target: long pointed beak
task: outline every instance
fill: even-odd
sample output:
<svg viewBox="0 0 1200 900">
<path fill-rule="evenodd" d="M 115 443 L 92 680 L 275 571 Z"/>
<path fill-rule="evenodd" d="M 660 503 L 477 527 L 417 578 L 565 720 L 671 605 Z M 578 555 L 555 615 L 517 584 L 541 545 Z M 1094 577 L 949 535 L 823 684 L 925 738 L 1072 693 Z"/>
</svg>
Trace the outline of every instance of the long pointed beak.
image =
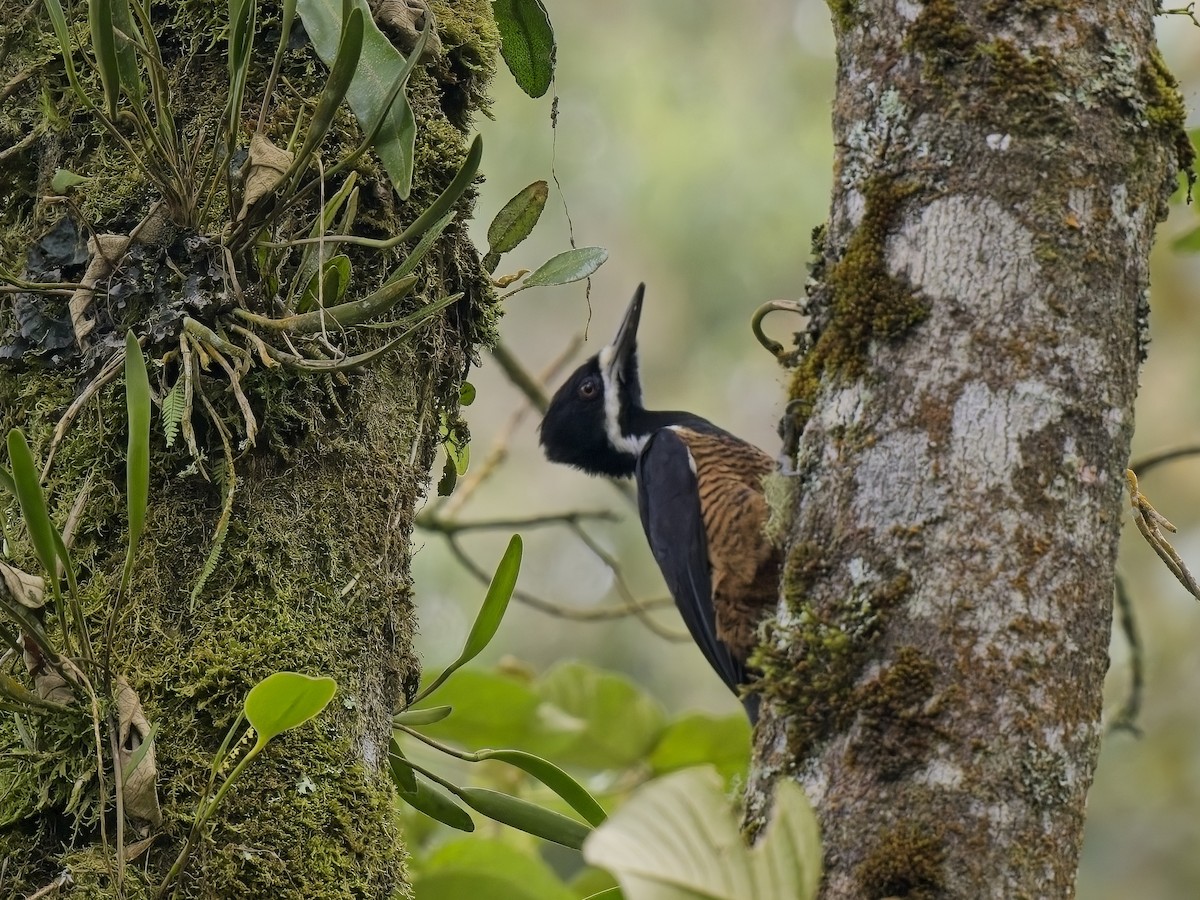
<svg viewBox="0 0 1200 900">
<path fill-rule="evenodd" d="M 614 340 L 606 349 L 610 352 L 605 356 L 606 367 L 611 373 L 616 374 L 622 371 L 633 357 L 636 349 L 637 334 L 645 289 L 644 283 L 638 286 L 628 307 Z"/>
</svg>

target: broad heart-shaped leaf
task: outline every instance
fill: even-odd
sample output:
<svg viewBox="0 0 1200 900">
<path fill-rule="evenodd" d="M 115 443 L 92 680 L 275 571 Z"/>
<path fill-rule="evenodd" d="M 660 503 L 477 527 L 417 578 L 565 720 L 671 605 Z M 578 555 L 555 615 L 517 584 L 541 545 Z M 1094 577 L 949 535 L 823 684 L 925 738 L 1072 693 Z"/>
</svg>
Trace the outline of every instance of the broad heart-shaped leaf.
<svg viewBox="0 0 1200 900">
<path fill-rule="evenodd" d="M 590 276 L 606 261 L 608 254 L 606 249 L 599 247 L 583 247 L 562 252 L 553 257 L 537 269 L 524 280 L 522 287 L 561 285 L 581 280 Z"/>
<path fill-rule="evenodd" d="M 422 900 L 466 900 L 492 898 L 496 900 L 575 900 L 576 895 L 563 884 L 546 863 L 536 855 L 504 841 L 481 836 L 450 841 L 434 849 L 424 861 L 413 884 L 414 895 Z"/>
<path fill-rule="evenodd" d="M 751 731 L 746 715 L 739 713 L 720 718 L 697 713 L 685 716 L 670 723 L 662 734 L 650 757 L 650 763 L 656 776 L 686 768 L 708 764 L 715 766 L 727 784 L 736 777 L 745 775 L 749 765 Z"/>
<path fill-rule="evenodd" d="M 520 535 L 514 534 L 493 576 L 482 606 L 469 634 L 460 656 L 449 666 L 427 687 L 420 692 L 415 700 L 420 700 L 435 691 L 456 670 L 479 654 L 493 638 L 502 620 L 515 587 L 522 557 L 522 542 Z"/>
<path fill-rule="evenodd" d="M 541 179 L 529 185 L 508 201 L 493 220 L 488 229 L 487 236 L 490 253 L 501 254 L 512 250 L 528 237 L 543 212 L 548 196 L 548 183 Z"/>
<path fill-rule="evenodd" d="M 604 868 L 616 876 L 626 900 L 746 900 L 750 898 L 783 898 L 805 900 L 815 897 L 821 879 L 821 847 L 816 820 L 800 786 L 785 778 L 778 781 L 771 819 L 760 842 L 753 849 L 746 846 L 739 831 L 736 812 L 725 795 L 722 783 L 715 771 L 708 767 L 681 771 L 648 783 L 585 841 L 584 857 L 590 864 Z"/>
<path fill-rule="evenodd" d="M 555 61 L 555 42 L 553 32 L 546 9 L 541 0 L 493 0 L 493 11 L 501 37 L 501 54 L 519 86 L 530 96 L 536 98 L 545 94 L 553 77 Z"/>
<path fill-rule="evenodd" d="M 54 527 L 50 519 L 44 495 L 41 487 L 36 464 L 22 431 L 14 428 L 7 435 L 7 447 L 12 471 L 11 475 L 19 505 L 32 543 L 44 571 L 52 576 L 56 571 L 56 544 L 54 538 Z"/>
<path fill-rule="evenodd" d="M 554 754 L 555 760 L 565 765 L 576 765 L 599 770 L 623 768 L 644 759 L 658 742 L 664 726 L 664 714 L 657 702 L 626 678 L 575 662 L 558 665 L 541 677 L 533 686 L 540 697 L 575 720 L 583 721 L 583 729 L 570 744 Z"/>
<path fill-rule="evenodd" d="M 362 10 L 365 25 L 359 62 L 346 97 L 364 132 L 376 122 L 388 99 L 395 80 L 405 67 L 405 59 L 377 27 L 364 0 L 354 0 L 354 5 Z M 400 197 L 406 200 L 411 189 L 416 128 L 411 107 L 403 91 L 392 104 L 376 137 L 374 147 Z M 317 54 L 330 67 L 335 59 L 342 24 L 342 0 L 299 0 L 297 7 Z"/>
<path fill-rule="evenodd" d="M 245 716 L 258 735 L 256 749 L 260 749 L 280 733 L 297 727 L 320 713 L 332 698 L 336 690 L 335 680 L 328 677 L 315 677 L 293 672 L 276 672 L 261 681 L 250 690 L 244 702 Z"/>
</svg>

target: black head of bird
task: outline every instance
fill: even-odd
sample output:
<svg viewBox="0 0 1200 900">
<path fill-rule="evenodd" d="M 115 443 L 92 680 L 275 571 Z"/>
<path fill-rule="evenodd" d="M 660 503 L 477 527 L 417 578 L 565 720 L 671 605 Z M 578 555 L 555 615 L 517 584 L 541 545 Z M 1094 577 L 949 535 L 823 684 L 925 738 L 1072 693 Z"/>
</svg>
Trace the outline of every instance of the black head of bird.
<svg viewBox="0 0 1200 900">
<path fill-rule="evenodd" d="M 765 453 L 694 414 L 677 411 L 650 411 L 643 406 L 637 355 L 637 334 L 645 288 L 639 285 L 612 343 L 581 365 L 554 395 L 541 425 L 541 442 L 547 458 L 593 474 L 615 477 L 636 476 L 641 519 L 650 547 L 691 635 L 717 673 L 735 693 L 751 679 L 745 662 L 754 645 L 758 622 L 776 597 L 779 561 L 777 552 L 762 535 L 767 511 L 761 480 L 775 465 Z M 752 719 L 757 715 L 757 698 L 752 693 L 743 700 Z"/>
</svg>

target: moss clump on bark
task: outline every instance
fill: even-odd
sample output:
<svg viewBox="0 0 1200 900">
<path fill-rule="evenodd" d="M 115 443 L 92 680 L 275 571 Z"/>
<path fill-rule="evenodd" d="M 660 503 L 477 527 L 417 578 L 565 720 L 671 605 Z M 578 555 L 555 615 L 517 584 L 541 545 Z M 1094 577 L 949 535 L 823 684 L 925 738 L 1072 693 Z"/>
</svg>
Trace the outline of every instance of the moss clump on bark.
<svg viewBox="0 0 1200 900">
<path fill-rule="evenodd" d="M 887 268 L 886 243 L 900 216 L 905 200 L 915 193 L 916 187 L 878 175 L 864 186 L 865 211 L 841 258 L 826 268 L 825 281 L 830 297 L 828 319 L 820 323 L 820 332 L 808 353 L 803 358 L 791 382 L 789 412 L 800 427 L 811 415 L 822 380 L 831 374 L 848 379 L 862 375 L 870 342 L 898 340 L 927 315 L 928 305 L 905 280 L 892 275 Z"/>
<path fill-rule="evenodd" d="M 888 828 L 876 838 L 866 857 L 856 868 L 855 876 L 863 896 L 869 900 L 883 900 L 887 898 L 904 898 L 908 900 L 932 900 L 943 895 L 945 880 L 943 870 L 946 854 L 944 825 L 936 821 L 905 821 Z"/>
<path fill-rule="evenodd" d="M 908 574 L 900 572 L 836 603 L 814 605 L 810 593 L 814 585 L 829 574 L 824 549 L 815 544 L 799 543 L 788 552 L 781 585 L 790 614 L 788 624 L 773 623 L 755 653 L 752 665 L 763 673 L 760 688 L 763 697 L 788 709 L 789 738 L 794 758 L 804 758 L 819 739 L 851 722 L 865 703 L 872 702 L 877 693 L 859 690 L 858 681 L 867 662 L 877 650 L 877 639 L 885 629 L 888 615 L 912 590 Z"/>
</svg>

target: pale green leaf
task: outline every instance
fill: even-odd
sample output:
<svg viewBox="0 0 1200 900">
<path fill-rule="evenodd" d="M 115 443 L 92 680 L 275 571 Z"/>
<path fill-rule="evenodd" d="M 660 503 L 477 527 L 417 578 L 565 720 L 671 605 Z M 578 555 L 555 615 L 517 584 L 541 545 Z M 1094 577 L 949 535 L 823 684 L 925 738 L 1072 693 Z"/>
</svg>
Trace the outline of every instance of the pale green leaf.
<svg viewBox="0 0 1200 900">
<path fill-rule="evenodd" d="M 336 690 L 335 680 L 328 677 L 315 677 L 293 672 L 276 672 L 261 681 L 250 690 L 244 702 L 244 714 L 258 736 L 256 747 L 260 748 L 282 732 L 293 729 L 319 714 L 332 698 Z"/>
<path fill-rule="evenodd" d="M 606 249 L 599 247 L 583 247 L 565 251 L 553 257 L 524 279 L 522 287 L 561 285 L 581 280 L 590 276 L 606 261 L 608 254 Z"/>
<path fill-rule="evenodd" d="M 71 188 L 89 180 L 88 178 L 79 175 L 66 169 L 57 168 L 52 178 L 50 185 L 53 192 L 60 195 L 64 194 Z"/>
<path fill-rule="evenodd" d="M 345 97 L 365 133 L 382 120 L 374 142 L 374 147 L 400 197 L 406 199 L 411 189 L 416 128 L 411 106 L 401 90 L 389 107 L 397 78 L 404 74 L 408 62 L 376 25 L 364 0 L 354 0 L 354 7 L 364 16 L 361 59 Z M 298 0 L 298 10 L 318 56 L 332 68 L 342 27 L 342 0 Z"/>
<path fill-rule="evenodd" d="M 483 603 L 460 654 L 432 683 L 418 694 L 416 700 L 420 700 L 434 692 L 453 672 L 477 656 L 493 638 L 502 620 L 514 590 L 521 563 L 522 543 L 520 535 L 513 535 L 505 552 L 493 576 Z"/>
<path fill-rule="evenodd" d="M 777 783 L 771 819 L 756 847 L 747 848 L 739 831 L 739 815 L 725 794 L 721 780 L 711 768 L 683 770 L 648 783 L 588 838 L 583 849 L 586 861 L 614 873 L 627 900 L 746 900 L 750 898 L 783 898 L 809 900 L 815 896 L 821 880 L 821 847 L 816 819 L 799 785 L 785 778 Z"/>
<path fill-rule="evenodd" d="M 442 720 L 449 716 L 453 707 L 446 705 L 421 709 L 406 709 L 393 715 L 393 725 L 419 726 L 428 725 Z"/>
<path fill-rule="evenodd" d="M 553 755 L 557 762 L 600 770 L 622 768 L 644 760 L 657 744 L 664 727 L 664 715 L 660 705 L 629 679 L 576 662 L 559 664 L 540 678 L 533 687 L 541 698 L 584 725 L 571 742 Z"/>
<path fill-rule="evenodd" d="M 446 842 L 435 849 L 424 859 L 413 887 L 415 896 L 421 900 L 575 900 L 575 894 L 564 886 L 551 868 L 536 855 L 498 839 L 477 836 L 470 838 Z"/>
<path fill-rule="evenodd" d="M 714 765 L 728 784 L 734 777 L 745 776 L 749 764 L 751 730 L 746 715 L 739 713 L 720 718 L 705 714 L 695 713 L 671 722 L 663 733 L 649 760 L 655 774 L 659 775 L 686 768 L 708 764 Z"/>
</svg>

